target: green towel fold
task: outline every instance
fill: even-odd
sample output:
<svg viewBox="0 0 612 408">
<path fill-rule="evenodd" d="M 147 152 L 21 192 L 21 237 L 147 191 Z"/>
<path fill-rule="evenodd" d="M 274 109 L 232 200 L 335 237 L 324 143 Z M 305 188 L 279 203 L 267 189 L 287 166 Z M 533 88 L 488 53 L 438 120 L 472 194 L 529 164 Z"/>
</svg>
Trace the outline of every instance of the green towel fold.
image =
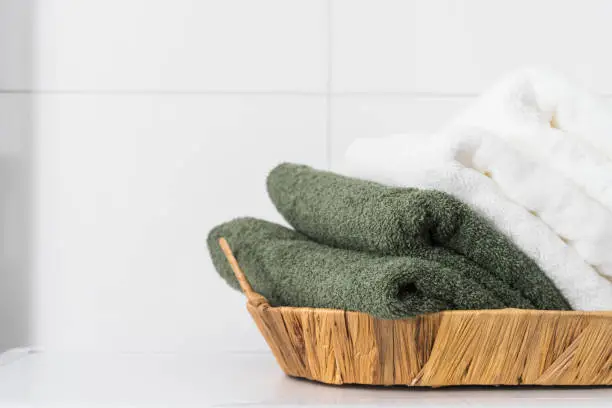
<svg viewBox="0 0 612 408">
<path fill-rule="evenodd" d="M 431 261 L 455 271 L 461 271 L 463 275 L 481 284 L 509 307 L 567 310 L 571 307 L 553 284 L 532 260 L 518 249 L 510 240 L 459 200 L 439 191 L 387 187 L 376 183 L 354 179 L 300 165 L 282 164 L 275 168 L 268 177 L 268 192 L 277 209 L 296 230 L 321 244 L 339 248 L 392 256 L 408 256 Z M 442 274 L 436 274 L 435 280 Z"/>
<path fill-rule="evenodd" d="M 218 243 L 219 238 L 224 237 L 228 242 L 240 266 L 255 291 L 265 296 L 273 306 L 299 306 L 351 310 L 365 312 L 381 318 L 399 318 L 451 309 L 476 309 L 501 308 L 505 305 L 481 285 L 457 271 L 435 262 L 416 257 L 396 256 L 382 256 L 370 253 L 334 248 L 314 242 L 301 234 L 281 226 L 266 221 L 243 217 L 221 225 L 211 231 L 208 238 L 208 245 L 214 265 L 224 279 L 234 288 L 240 287 Z"/>
</svg>

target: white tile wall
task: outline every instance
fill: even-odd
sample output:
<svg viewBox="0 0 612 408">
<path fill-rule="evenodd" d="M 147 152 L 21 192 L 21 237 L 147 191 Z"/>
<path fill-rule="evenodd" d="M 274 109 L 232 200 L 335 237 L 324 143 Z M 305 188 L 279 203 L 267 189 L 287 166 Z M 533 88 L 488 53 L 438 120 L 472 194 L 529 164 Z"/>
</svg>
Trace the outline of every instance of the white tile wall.
<svg viewBox="0 0 612 408">
<path fill-rule="evenodd" d="M 226 287 L 211 266 L 206 247 L 206 234 L 214 225 L 240 215 L 250 215 L 280 221 L 265 193 L 265 173 L 277 163 L 286 160 L 325 166 L 325 100 L 320 97 L 165 95 L 50 95 L 39 97 L 39 115 L 36 133 L 42 135 L 38 142 L 39 216 L 37 299 L 38 330 L 34 341 L 50 348 L 144 350 L 148 351 L 199 350 L 212 346 L 227 349 L 261 346 L 262 342 L 244 308 L 244 298 Z"/>
<path fill-rule="evenodd" d="M 612 57 L 605 51 L 611 35 L 612 2 L 605 0 L 524 0 L 502 1 L 478 0 L 333 0 L 333 90 L 338 91 L 400 91 L 451 94 L 477 93 L 506 71 L 525 65 L 546 65 L 575 76 L 589 86 L 607 93 L 612 93 Z"/>
<path fill-rule="evenodd" d="M 29 263 L 30 255 L 29 248 L 30 208 L 31 200 L 30 177 L 32 162 L 31 151 L 31 124 L 32 120 L 30 108 L 31 99 L 29 95 L 0 93 L 0 350 L 25 344 L 28 340 L 30 307 L 30 284 Z"/>
<path fill-rule="evenodd" d="M 139 90 L 195 91 L 202 90 L 309 91 L 324 92 L 326 82 L 327 2 L 323 0 L 228 0 L 221 1 L 191 0 L 43 0 L 38 7 L 37 46 L 38 65 L 36 72 L 37 88 L 47 90 Z"/>
<path fill-rule="evenodd" d="M 34 0 L 0 0 L 0 90 L 22 90 L 30 88 L 33 62 L 33 16 L 35 12 Z"/>
<path fill-rule="evenodd" d="M 23 154 L 28 148 L 28 142 L 25 136 L 29 131 L 32 120 L 30 106 L 31 108 L 31 98 L 29 95 L 8 93 L 0 93 L 0 157 L 14 157 Z"/>
<path fill-rule="evenodd" d="M 244 298 L 228 289 L 212 270 L 205 248 L 205 233 L 216 223 L 244 213 L 279 220 L 265 196 L 263 181 L 267 170 L 280 160 L 300 161 L 322 167 L 337 166 L 347 145 L 357 137 L 373 137 L 398 132 L 428 132 L 436 129 L 495 78 L 517 66 L 543 64 L 573 75 L 601 93 L 612 94 L 612 57 L 606 49 L 612 34 L 612 3 L 605 0 L 519 0 L 508 2 L 473 0 L 0 0 L 0 148 L 37 159 L 30 164 L 38 176 L 32 186 L 36 199 L 32 219 L 34 272 L 25 273 L 15 266 L 2 275 L 31 282 L 31 342 L 43 348 L 124 351 L 165 351 L 225 349 L 261 349 L 265 347 L 244 309 Z M 23 319 L 29 319 L 29 306 L 9 301 Z"/>
<path fill-rule="evenodd" d="M 352 95 L 348 96 L 335 96 L 332 100 L 332 110 L 333 114 L 331 132 L 333 136 L 331 146 L 331 157 L 332 169 L 340 169 L 343 162 L 344 152 L 353 140 L 360 138 L 369 138 L 398 133 L 429 133 L 437 131 L 465 106 L 471 98 L 461 97 L 423 97 L 396 95 Z"/>
</svg>

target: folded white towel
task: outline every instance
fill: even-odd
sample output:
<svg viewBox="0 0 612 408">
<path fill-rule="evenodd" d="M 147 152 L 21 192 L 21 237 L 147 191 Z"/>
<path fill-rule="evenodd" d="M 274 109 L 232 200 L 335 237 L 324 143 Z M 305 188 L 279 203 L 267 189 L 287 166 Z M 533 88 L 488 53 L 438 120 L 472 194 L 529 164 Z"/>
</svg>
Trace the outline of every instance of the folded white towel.
<svg viewBox="0 0 612 408">
<path fill-rule="evenodd" d="M 460 127 L 475 127 L 488 130 L 507 141 L 525 155 L 540 163 L 547 165 L 584 189 L 587 194 L 596 199 L 612 211 L 612 108 L 606 101 L 571 83 L 561 76 L 547 71 L 528 69 L 510 75 L 482 95 L 452 122 L 449 129 Z"/>
<path fill-rule="evenodd" d="M 447 156 L 452 157 L 465 165 L 491 177 L 503 193 L 509 198 L 537 215 L 558 235 L 577 251 L 582 258 L 601 273 L 612 278 L 612 212 L 596 200 L 590 197 L 574 183 L 548 167 L 531 160 L 520 153 L 507 143 L 493 134 L 480 129 L 469 128 L 452 130 L 448 133 L 434 136 L 440 140 L 438 148 L 448 149 Z"/>
<path fill-rule="evenodd" d="M 574 308 L 584 310 L 612 310 L 612 284 L 599 274 L 579 256 L 575 249 L 567 245 L 540 219 L 506 196 L 497 183 L 465 163 L 473 163 L 473 167 L 482 166 L 482 172 L 488 167 L 498 174 L 501 168 L 514 168 L 507 164 L 501 167 L 490 167 L 494 159 L 485 158 L 490 152 L 485 149 L 476 149 L 470 146 L 479 146 L 476 138 L 464 144 L 449 143 L 449 139 L 440 135 L 434 136 L 397 135 L 385 138 L 357 140 L 347 149 L 343 171 L 349 175 L 392 185 L 435 189 L 452 194 L 492 221 L 499 229 L 513 240 L 517 246 L 536 261 L 540 267 L 558 287 Z M 509 186 L 522 179 L 525 175 L 507 174 Z"/>
</svg>

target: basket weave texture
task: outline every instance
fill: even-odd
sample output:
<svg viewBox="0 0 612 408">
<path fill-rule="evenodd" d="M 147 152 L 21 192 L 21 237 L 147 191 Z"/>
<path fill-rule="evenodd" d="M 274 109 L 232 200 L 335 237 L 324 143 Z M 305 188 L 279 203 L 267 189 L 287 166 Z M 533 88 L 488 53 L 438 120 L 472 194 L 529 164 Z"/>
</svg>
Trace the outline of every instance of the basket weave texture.
<svg viewBox="0 0 612 408">
<path fill-rule="evenodd" d="M 285 374 L 331 384 L 398 385 L 436 387 L 467 385 L 552 385 L 579 386 L 612 385 L 612 312 L 579 312 L 508 309 L 472 311 L 448 311 L 399 320 L 382 320 L 363 313 L 339 310 L 291 307 L 272 307 L 263 296 L 253 291 L 224 238 L 219 241 L 248 300 L 247 308 Z"/>
</svg>

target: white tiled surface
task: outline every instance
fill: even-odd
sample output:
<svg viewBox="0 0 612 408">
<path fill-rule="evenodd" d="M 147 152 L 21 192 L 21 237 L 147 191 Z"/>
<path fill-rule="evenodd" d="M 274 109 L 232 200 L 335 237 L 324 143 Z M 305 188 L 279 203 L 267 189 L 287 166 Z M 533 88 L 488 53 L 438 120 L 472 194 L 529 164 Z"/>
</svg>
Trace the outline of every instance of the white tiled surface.
<svg viewBox="0 0 612 408">
<path fill-rule="evenodd" d="M 36 49 L 38 58 L 35 89 L 48 90 L 146 90 L 192 91 L 197 90 L 324 91 L 326 82 L 327 4 L 325 0 L 233 0 L 214 1 L 206 0 L 108 0 L 87 1 L 77 0 L 42 0 L 37 7 L 38 28 Z"/>
<path fill-rule="evenodd" d="M 475 388 L 442 390 L 372 387 L 334 387 L 286 377 L 277 366 L 272 356 L 266 353 L 254 354 L 219 353 L 215 354 L 113 354 L 39 353 L 22 356 L 12 355 L 0 368 L 0 406 L 9 408 L 34 407 L 72 408 L 81 407 L 179 408 L 190 407 L 259 407 L 379 407 L 506 407 L 581 407 L 585 408 L 608 407 L 612 398 L 612 389 L 547 389 L 531 388 L 513 389 Z"/>
<path fill-rule="evenodd" d="M 259 348 L 262 343 L 244 307 L 244 298 L 226 287 L 212 267 L 206 247 L 206 234 L 214 225 L 241 215 L 250 215 L 280 221 L 265 192 L 265 177 L 269 169 L 283 160 L 309 163 L 318 167 L 325 167 L 325 99 L 317 97 L 232 96 L 175 95 L 161 97 L 154 95 L 48 95 L 38 97 L 37 133 L 39 196 L 37 207 L 39 240 L 37 244 L 36 311 L 39 321 L 34 342 L 51 348 L 94 349 L 102 344 L 102 348 L 136 351 L 196 350 L 211 347 L 220 349 Z"/>
<path fill-rule="evenodd" d="M 0 93 L 0 158 L 14 157 L 23 154 L 28 148 L 28 138 L 24 136 L 29 134 L 33 119 L 30 108 L 32 99 L 29 95 L 17 94 Z"/>
<path fill-rule="evenodd" d="M 33 56 L 33 28 L 34 0 L 0 0 L 0 91 L 11 89 L 27 89 L 31 83 Z"/>
<path fill-rule="evenodd" d="M 375 96 L 363 95 L 354 95 L 350 96 L 336 96 L 332 98 L 332 108 L 333 116 L 331 128 L 332 139 L 331 150 L 332 169 L 337 169 L 342 164 L 345 150 L 356 138 L 369 138 L 398 133 L 429 133 L 437 131 L 464 107 L 468 104 L 471 98 L 459 97 L 419 97 L 396 95 Z"/>
<path fill-rule="evenodd" d="M 526 64 L 551 66 L 576 77 L 587 85 L 608 93 L 612 92 L 612 59 L 608 53 L 600 51 L 611 35 L 612 2 L 605 0 L 525 0 L 503 1 L 477 0 L 332 0 L 333 55 L 333 91 L 410 91 L 449 94 L 477 93 L 506 71 Z"/>
<path fill-rule="evenodd" d="M 29 179 L 32 165 L 31 148 L 31 133 L 32 119 L 30 109 L 31 98 L 26 94 L 0 94 L 0 352 L 8 348 L 27 344 L 29 328 L 30 298 L 29 262 L 30 256 L 27 230 L 30 226 L 30 194 Z"/>
</svg>

